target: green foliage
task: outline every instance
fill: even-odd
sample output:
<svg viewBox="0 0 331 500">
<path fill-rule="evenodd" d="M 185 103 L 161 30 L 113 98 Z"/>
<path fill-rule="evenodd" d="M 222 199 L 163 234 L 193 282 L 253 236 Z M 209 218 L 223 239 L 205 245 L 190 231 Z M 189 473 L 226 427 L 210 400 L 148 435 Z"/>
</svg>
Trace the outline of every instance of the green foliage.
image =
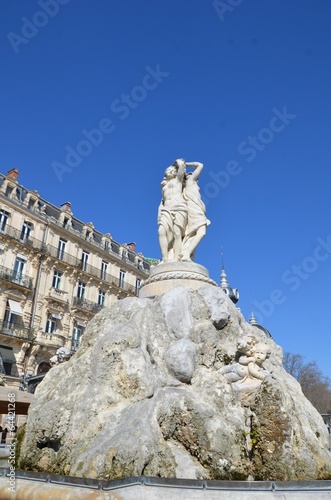
<svg viewBox="0 0 331 500">
<path fill-rule="evenodd" d="M 25 424 L 19 428 L 17 433 L 16 440 L 16 444 L 15 463 L 15 467 L 17 468 L 19 467 L 24 468 L 24 464 L 20 460 L 20 452 L 23 440 L 25 436 L 26 428 L 26 424 Z"/>
</svg>

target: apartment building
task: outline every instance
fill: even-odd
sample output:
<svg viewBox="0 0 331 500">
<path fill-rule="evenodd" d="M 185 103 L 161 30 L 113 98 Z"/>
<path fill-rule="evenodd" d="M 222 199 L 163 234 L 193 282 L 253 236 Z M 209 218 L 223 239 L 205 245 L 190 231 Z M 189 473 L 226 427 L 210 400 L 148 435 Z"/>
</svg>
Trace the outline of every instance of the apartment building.
<svg viewBox="0 0 331 500">
<path fill-rule="evenodd" d="M 47 372 L 50 367 L 50 359 L 60 347 L 66 347 L 74 352 L 78 347 L 86 325 L 101 308 L 109 306 L 117 299 L 137 295 L 141 280 L 148 277 L 150 264 L 142 255 L 135 253 L 135 244 L 120 244 L 113 240 L 110 234 L 103 234 L 96 230 L 92 223 L 86 223 L 74 218 L 69 201 L 58 208 L 41 197 L 37 191 L 30 191 L 18 183 L 18 169 L 13 169 L 5 175 L 0 174 L 0 371 L 5 379 L 6 385 L 18 387 L 23 384 L 26 377 Z"/>
</svg>

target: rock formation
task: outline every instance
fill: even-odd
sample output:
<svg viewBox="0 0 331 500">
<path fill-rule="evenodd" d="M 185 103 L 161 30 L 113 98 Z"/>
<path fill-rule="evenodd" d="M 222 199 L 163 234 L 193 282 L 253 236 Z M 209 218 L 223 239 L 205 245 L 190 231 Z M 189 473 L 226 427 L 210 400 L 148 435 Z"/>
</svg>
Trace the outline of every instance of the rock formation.
<svg viewBox="0 0 331 500">
<path fill-rule="evenodd" d="M 196 291 L 178 287 L 154 298 L 127 298 L 98 313 L 86 328 L 81 347 L 71 359 L 52 368 L 38 387 L 30 409 L 26 431 L 20 451 L 19 466 L 31 470 L 85 477 L 111 479 L 135 475 L 187 478 L 278 480 L 303 480 L 331 478 L 331 455 L 328 449 L 328 433 L 321 417 L 304 396 L 299 385 L 282 367 L 282 350 L 272 339 L 266 338 L 263 332 L 246 322 L 240 312 L 220 288 L 209 284 Z"/>
</svg>

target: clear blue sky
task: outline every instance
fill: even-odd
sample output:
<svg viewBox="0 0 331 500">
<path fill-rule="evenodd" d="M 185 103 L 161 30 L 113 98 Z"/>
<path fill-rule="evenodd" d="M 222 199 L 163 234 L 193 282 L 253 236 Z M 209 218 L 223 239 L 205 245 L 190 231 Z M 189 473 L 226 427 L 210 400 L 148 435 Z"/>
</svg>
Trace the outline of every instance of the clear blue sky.
<svg viewBox="0 0 331 500">
<path fill-rule="evenodd" d="M 156 218 L 164 169 L 178 157 L 203 162 L 206 167 L 199 182 L 211 224 L 197 252 L 196 260 L 207 267 L 212 278 L 219 281 L 222 248 L 230 284 L 240 290 L 239 306 L 248 320 L 253 299 L 255 314 L 283 348 L 316 361 L 324 373 L 331 377 L 330 318 L 331 284 L 330 152 L 331 118 L 331 4 L 329 0 L 227 0 L 217 2 L 202 0 L 122 0 L 56 0 L 3 0 L 0 5 L 1 105 L 1 173 L 16 166 L 20 171 L 19 181 L 56 205 L 71 200 L 74 215 L 85 222 L 92 221 L 98 230 L 110 233 L 120 243 L 135 241 L 143 255 L 159 258 Z"/>
</svg>

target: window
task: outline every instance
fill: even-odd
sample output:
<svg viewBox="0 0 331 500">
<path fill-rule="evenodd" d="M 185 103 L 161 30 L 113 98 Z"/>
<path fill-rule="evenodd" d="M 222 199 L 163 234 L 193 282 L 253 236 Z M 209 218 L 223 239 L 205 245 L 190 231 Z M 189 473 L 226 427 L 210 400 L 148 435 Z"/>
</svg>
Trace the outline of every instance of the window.
<svg viewBox="0 0 331 500">
<path fill-rule="evenodd" d="M 140 288 L 141 282 L 141 280 L 140 279 L 136 279 L 135 292 L 136 295 L 138 296 Z"/>
<path fill-rule="evenodd" d="M 45 328 L 45 332 L 51 334 L 55 332 L 56 328 L 56 319 L 51 316 L 53 315 L 50 315 L 47 319 Z"/>
<path fill-rule="evenodd" d="M 142 269 L 142 262 L 139 258 L 137 264 L 138 269 Z"/>
<path fill-rule="evenodd" d="M 126 275 L 125 271 L 121 270 L 120 269 L 119 280 L 119 286 L 120 288 L 124 288 L 125 280 L 125 273 Z"/>
<path fill-rule="evenodd" d="M 106 295 L 105 291 L 104 291 L 100 289 L 99 288 L 98 297 L 98 305 L 103 306 L 104 306 L 105 300 L 105 295 Z"/>
<path fill-rule="evenodd" d="M 63 261 L 65 252 L 66 246 L 66 241 L 60 238 L 58 248 L 57 258 L 58 258 Z"/>
<path fill-rule="evenodd" d="M 22 327 L 22 319 L 23 313 L 22 308 L 19 302 L 9 299 L 8 298 L 7 304 L 6 311 L 5 309 L 4 324 L 6 329 L 8 329 L 12 330 L 17 325 L 21 325 Z"/>
<path fill-rule="evenodd" d="M 127 251 L 123 249 L 122 252 L 122 260 L 125 261 L 126 261 L 128 255 Z"/>
<path fill-rule="evenodd" d="M 77 350 L 80 344 L 81 338 L 83 334 L 83 329 L 80 325 L 79 327 L 78 322 L 74 327 L 73 329 L 71 343 L 71 349 L 75 351 Z"/>
<path fill-rule="evenodd" d="M 25 242 L 29 237 L 31 232 L 32 226 L 32 225 L 30 222 L 24 221 L 21 232 L 20 239 L 21 241 Z"/>
<path fill-rule="evenodd" d="M 16 361 L 14 353 L 12 348 L 5 345 L 0 345 L 0 362 L 2 370 L 0 371 L 6 375 L 11 376 L 11 375 L 15 376 L 15 368 Z"/>
<path fill-rule="evenodd" d="M 108 263 L 104 261 L 102 261 L 101 266 L 101 278 L 102 280 L 106 280 L 107 271 L 108 265 Z"/>
<path fill-rule="evenodd" d="M 4 231 L 6 226 L 9 215 L 9 213 L 8 212 L 4 210 L 0 210 L 0 231 Z"/>
<path fill-rule="evenodd" d="M 86 284 L 80 281 L 79 280 L 77 292 L 77 297 L 83 299 L 85 295 L 85 292 Z"/>
<path fill-rule="evenodd" d="M 85 251 L 82 251 L 81 263 L 81 267 L 83 271 L 86 271 L 88 266 L 88 263 L 89 253 Z"/>
<path fill-rule="evenodd" d="M 16 257 L 15 264 L 14 262 L 13 277 L 14 281 L 20 283 L 23 277 L 24 267 L 25 269 L 26 260 L 20 257 Z"/>
<path fill-rule="evenodd" d="M 60 289 L 62 274 L 61 272 L 55 271 L 54 270 L 52 285 L 53 288 Z"/>
<path fill-rule="evenodd" d="M 33 198 L 29 198 L 28 207 L 30 210 L 34 210 L 33 209 L 35 205 L 35 201 L 37 201 Z"/>
<path fill-rule="evenodd" d="M 110 244 L 109 240 L 105 240 L 104 245 L 105 250 L 108 251 L 109 251 L 110 245 Z"/>
</svg>

